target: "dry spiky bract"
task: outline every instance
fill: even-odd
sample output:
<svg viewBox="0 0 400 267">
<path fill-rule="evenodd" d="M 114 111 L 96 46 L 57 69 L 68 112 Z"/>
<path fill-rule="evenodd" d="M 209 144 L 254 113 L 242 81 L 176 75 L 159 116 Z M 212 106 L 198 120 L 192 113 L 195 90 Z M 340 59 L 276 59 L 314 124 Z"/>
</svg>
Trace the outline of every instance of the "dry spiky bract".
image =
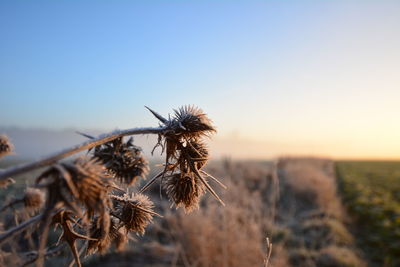
<svg viewBox="0 0 400 267">
<path fill-rule="evenodd" d="M 210 119 L 207 116 L 200 108 L 193 106 L 184 106 L 175 111 L 175 116 L 172 121 L 178 125 L 177 129 L 180 129 L 177 134 L 180 135 L 180 134 L 187 138 L 198 137 L 212 133 L 216 132 L 215 128 L 212 124 Z"/>
<path fill-rule="evenodd" d="M 13 146 L 9 139 L 6 135 L 2 135 L 1 133 L 0 138 L 0 158 L 9 154 L 13 151 Z"/>
<path fill-rule="evenodd" d="M 44 192 L 38 189 L 34 188 L 27 188 L 23 200 L 25 207 L 29 210 L 34 210 L 32 211 L 38 210 L 42 208 L 45 202 L 45 196 Z"/>
<path fill-rule="evenodd" d="M 113 218 L 110 220 L 108 225 L 103 223 L 99 218 L 95 218 L 91 225 L 90 233 L 90 237 L 94 239 L 89 241 L 86 251 L 86 255 L 90 255 L 98 252 L 103 254 L 110 248 L 111 244 L 114 244 L 117 251 L 122 251 L 125 247 L 128 242 L 128 234 L 125 229 L 121 228 L 115 218 Z"/>
<path fill-rule="evenodd" d="M 177 173 L 167 177 L 164 186 L 165 189 L 169 198 L 174 201 L 177 208 L 181 207 L 185 207 L 185 212 L 190 212 L 193 210 L 198 208 L 199 206 L 200 197 L 204 194 L 205 189 L 204 185 L 200 181 L 195 175 L 189 173 L 185 174 Z"/>
<path fill-rule="evenodd" d="M 114 211 L 115 216 L 120 219 L 124 226 L 126 230 L 131 232 L 135 232 L 143 235 L 148 224 L 152 223 L 153 216 L 161 216 L 153 211 L 154 205 L 152 201 L 146 196 L 142 194 L 133 194 L 130 196 L 126 194 L 122 197 L 113 196 L 115 210 Z"/>
<path fill-rule="evenodd" d="M 96 147 L 94 151 L 94 157 L 100 160 L 110 172 L 112 174 L 120 181 L 128 185 L 132 185 L 139 177 L 145 178 L 149 170 L 148 162 L 143 156 L 139 147 L 133 145 L 133 140 L 131 137 L 127 142 L 123 142 L 122 138 L 119 138 L 100 146 Z"/>
<path fill-rule="evenodd" d="M 37 178 L 36 182 L 38 186 L 46 187 L 48 192 L 48 196 L 46 205 L 48 209 L 52 209 L 61 204 L 70 209 L 76 212 L 76 214 L 81 214 L 81 210 L 76 204 L 76 202 L 81 203 L 87 210 L 88 217 L 93 216 L 94 212 L 104 213 L 108 207 L 107 196 L 110 186 L 110 179 L 105 173 L 102 165 L 95 161 L 84 157 L 80 157 L 72 163 L 64 163 L 56 164 Z"/>
<path fill-rule="evenodd" d="M 114 220 L 108 216 L 109 217 L 97 217 L 93 218 L 89 232 L 90 232 L 90 236 L 93 240 L 89 241 L 86 251 L 86 255 L 90 255 L 96 252 L 102 253 L 102 254 L 106 252 L 109 248 L 111 244 L 117 236 L 118 227 Z"/>
<path fill-rule="evenodd" d="M 73 224 L 77 225 L 77 222 L 75 221 L 71 212 L 63 210 L 61 210 L 53 216 L 52 220 L 52 224 L 56 226 L 61 225 L 63 231 L 57 243 L 58 243 L 62 240 L 66 242 L 69 246 L 74 257 L 75 261 L 78 266 L 81 266 L 79 258 L 79 254 L 76 245 L 76 240 L 79 239 L 89 240 L 93 240 L 92 238 L 82 235 L 74 231 Z"/>
</svg>

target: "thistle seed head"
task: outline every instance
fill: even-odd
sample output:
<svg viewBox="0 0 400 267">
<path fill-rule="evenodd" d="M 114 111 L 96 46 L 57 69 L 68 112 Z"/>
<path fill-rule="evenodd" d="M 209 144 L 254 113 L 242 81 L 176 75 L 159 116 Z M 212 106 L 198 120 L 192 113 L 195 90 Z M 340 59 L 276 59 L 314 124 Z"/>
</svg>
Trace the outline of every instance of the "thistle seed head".
<svg viewBox="0 0 400 267">
<path fill-rule="evenodd" d="M 80 157 L 73 164 L 65 166 L 71 175 L 74 184 L 77 189 L 80 202 L 84 204 L 88 210 L 88 213 L 91 214 L 95 211 L 98 211 L 100 213 L 104 213 L 106 209 L 107 203 L 105 202 L 109 190 L 109 186 L 111 181 L 105 174 L 103 166 L 98 162 L 92 159 Z"/>
<path fill-rule="evenodd" d="M 0 158 L 9 154 L 13 151 L 14 148 L 12 144 L 9 140 L 9 139 L 6 135 L 2 135 L 1 133 L 0 138 Z"/>
<path fill-rule="evenodd" d="M 159 140 L 155 147 L 162 146 L 162 152 L 166 151 L 166 158 L 165 167 L 162 173 L 154 177 L 142 190 L 146 190 L 153 181 L 160 177 L 168 177 L 163 186 L 166 188 L 168 195 L 175 203 L 177 207 L 183 206 L 188 212 L 197 207 L 201 196 L 206 188 L 222 205 L 223 202 L 201 174 L 205 172 L 201 170 L 205 165 L 209 156 L 208 149 L 202 141 L 202 138 L 217 131 L 207 116 L 201 109 L 193 106 L 184 106 L 176 110 L 172 119 L 166 120 L 154 111 L 150 110 L 164 125 L 165 129 L 159 136 Z M 214 180 L 219 183 L 217 179 L 209 175 Z"/>
<path fill-rule="evenodd" d="M 50 209 L 61 203 L 70 209 L 80 214 L 81 212 L 76 202 L 83 204 L 87 210 L 88 217 L 92 217 L 95 211 L 103 215 L 109 205 L 107 201 L 107 194 L 110 188 L 111 182 L 110 178 L 105 173 L 102 165 L 95 161 L 81 156 L 72 163 L 64 163 L 56 164 L 36 179 L 36 184 L 40 187 L 46 187 L 48 192 L 46 207 Z"/>
<path fill-rule="evenodd" d="M 90 255 L 94 253 L 99 252 L 102 254 L 106 252 L 109 248 L 111 244 L 116 237 L 118 232 L 118 228 L 117 224 L 114 220 L 109 217 L 102 216 L 104 217 L 97 217 L 93 219 L 89 232 L 90 232 L 90 238 L 95 239 L 88 242 L 87 250 L 86 251 L 86 255 Z"/>
<path fill-rule="evenodd" d="M 177 110 L 174 110 L 175 112 L 173 120 L 173 123 L 176 124 L 176 128 L 181 130 L 176 130 L 177 133 L 187 138 L 200 137 L 212 133 L 217 132 L 211 121 L 205 113 L 199 108 L 194 106 L 187 105 L 182 107 Z"/>
<path fill-rule="evenodd" d="M 177 208 L 182 207 L 185 209 L 185 212 L 190 212 L 196 209 L 198 209 L 201 196 L 204 194 L 205 190 L 204 186 L 194 174 L 190 173 L 176 173 L 166 178 L 164 185 L 164 187 L 170 200 L 174 202 Z"/>
<path fill-rule="evenodd" d="M 27 188 L 25 195 L 23 199 L 25 207 L 29 210 L 38 210 L 42 208 L 45 202 L 45 193 L 42 191 L 38 189 L 34 188 Z"/>
<path fill-rule="evenodd" d="M 15 180 L 12 178 L 6 178 L 8 179 L 2 180 L 0 182 L 0 188 L 6 188 L 10 185 L 15 183 Z"/>
<path fill-rule="evenodd" d="M 101 146 L 95 148 L 94 157 L 100 160 L 105 166 L 109 172 L 113 175 L 120 181 L 128 185 L 132 185 L 139 177 L 145 178 L 149 171 L 148 162 L 143 156 L 139 147 L 133 145 L 133 138 L 129 139 L 125 144 L 121 138 L 112 141 Z"/>
<path fill-rule="evenodd" d="M 137 193 L 130 196 L 126 194 L 122 197 L 114 197 L 114 204 L 117 216 L 121 221 L 124 225 L 127 231 L 131 231 L 143 235 L 148 224 L 152 222 L 154 214 L 160 216 L 153 211 L 154 205 L 152 201 L 145 195 Z"/>
</svg>

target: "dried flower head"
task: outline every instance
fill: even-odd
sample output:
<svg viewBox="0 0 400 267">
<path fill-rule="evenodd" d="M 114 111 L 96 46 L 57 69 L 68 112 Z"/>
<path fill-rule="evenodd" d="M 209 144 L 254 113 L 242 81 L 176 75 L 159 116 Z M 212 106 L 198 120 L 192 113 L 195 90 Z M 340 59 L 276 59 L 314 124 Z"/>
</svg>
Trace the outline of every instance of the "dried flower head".
<svg viewBox="0 0 400 267">
<path fill-rule="evenodd" d="M 100 160 L 110 172 L 112 174 L 118 179 L 122 182 L 126 184 L 131 185 L 140 177 L 145 178 L 149 170 L 148 162 L 143 156 L 140 148 L 134 145 L 133 144 L 133 140 L 131 137 L 125 144 L 122 139 L 123 138 L 119 138 L 100 146 L 96 147 L 94 151 L 94 157 Z"/>
<path fill-rule="evenodd" d="M 216 131 L 215 127 L 213 126 L 211 121 L 208 117 L 200 108 L 193 106 L 184 106 L 175 111 L 175 115 L 172 121 L 177 124 L 177 134 L 179 134 L 186 138 L 200 137 L 204 135 L 207 135 Z"/>
<path fill-rule="evenodd" d="M 45 202 L 45 193 L 42 191 L 38 189 L 34 188 L 27 188 L 25 195 L 23 199 L 24 204 L 27 209 L 32 210 L 38 210 L 42 208 Z"/>
<path fill-rule="evenodd" d="M 143 235 L 148 224 L 152 223 L 153 216 L 161 216 L 153 211 L 154 206 L 152 201 L 145 195 L 137 193 L 130 196 L 126 194 L 122 197 L 113 196 L 115 210 L 113 214 L 120 219 L 127 231 L 135 232 Z"/>
<path fill-rule="evenodd" d="M 216 131 L 210 120 L 202 110 L 193 106 L 184 106 L 175 111 L 173 118 L 168 120 L 164 118 L 156 112 L 149 109 L 153 114 L 157 118 L 165 125 L 166 129 L 159 137 L 157 145 L 162 147 L 162 152 L 166 151 L 166 159 L 164 171 L 153 178 L 142 188 L 141 192 L 145 191 L 156 179 L 161 178 L 168 177 L 164 185 L 169 195 L 177 206 L 184 206 L 187 211 L 189 211 L 198 205 L 199 198 L 203 193 L 203 187 L 207 189 L 220 203 L 224 205 L 223 201 L 219 197 L 206 180 L 203 174 L 211 178 L 225 188 L 218 180 L 200 169 L 202 169 L 208 161 L 209 153 L 207 148 L 201 139 Z"/>
<path fill-rule="evenodd" d="M 77 201 L 85 206 L 88 212 L 88 217 L 92 217 L 95 211 L 103 214 L 110 203 L 107 202 L 107 194 L 110 188 L 111 182 L 110 178 L 105 174 L 102 165 L 95 161 L 81 156 L 72 163 L 63 163 L 57 164 L 50 168 L 37 178 L 36 182 L 39 187 L 46 187 L 48 192 L 47 202 L 46 205 L 48 209 L 54 208 L 60 203 L 79 214 L 81 213 L 79 208 L 75 202 Z"/>
<path fill-rule="evenodd" d="M 175 111 L 174 117 L 168 120 L 164 118 L 156 112 L 148 108 L 156 118 L 160 120 L 168 129 L 163 134 L 159 136 L 159 141 L 156 147 L 161 145 L 166 152 L 166 160 L 168 163 L 170 159 L 177 158 L 179 155 L 177 149 L 184 143 L 194 139 L 199 139 L 212 133 L 216 132 L 216 130 L 207 116 L 200 108 L 193 106 L 184 106 Z"/>
<path fill-rule="evenodd" d="M 15 182 L 16 181 L 12 178 L 6 178 L 8 179 L 0 180 L 0 188 L 7 188 L 10 184 L 14 184 Z"/>
<path fill-rule="evenodd" d="M 13 149 L 14 148 L 12 144 L 9 140 L 9 138 L 5 135 L 0 135 L 0 157 L 2 157 L 11 153 Z"/>
<path fill-rule="evenodd" d="M 168 196 L 175 204 L 177 208 L 184 206 L 185 212 L 190 212 L 196 209 L 198 209 L 201 196 L 205 193 L 205 188 L 203 184 L 194 174 L 190 173 L 177 173 L 167 177 L 166 178 L 164 185 L 163 185 L 166 191 Z"/>
<path fill-rule="evenodd" d="M 94 239 L 88 242 L 87 250 L 86 251 L 86 255 L 90 255 L 97 252 L 104 254 L 110 247 L 113 242 L 115 243 L 119 233 L 119 228 L 117 222 L 110 217 L 106 218 L 107 220 L 103 217 L 96 217 L 93 218 L 89 232 L 90 232 L 90 237 Z"/>
</svg>

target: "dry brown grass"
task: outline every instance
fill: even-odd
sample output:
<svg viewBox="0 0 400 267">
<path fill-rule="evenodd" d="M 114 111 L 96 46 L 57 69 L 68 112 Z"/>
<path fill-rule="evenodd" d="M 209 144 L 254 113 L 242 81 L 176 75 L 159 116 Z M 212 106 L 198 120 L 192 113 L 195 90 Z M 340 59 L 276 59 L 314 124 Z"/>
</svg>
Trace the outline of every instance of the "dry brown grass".
<svg viewBox="0 0 400 267">
<path fill-rule="evenodd" d="M 266 256 L 266 249 L 265 237 L 270 237 L 273 244 L 270 266 L 365 266 L 353 244 L 353 238 L 343 223 L 344 219 L 340 200 L 337 195 L 332 161 L 324 159 L 294 158 L 286 158 L 279 161 L 275 170 L 274 164 L 265 164 L 253 162 L 234 162 L 227 161 L 212 165 L 210 169 L 219 176 L 229 189 L 221 194 L 227 204 L 223 210 L 208 201 L 203 202 L 200 210 L 187 216 L 170 214 L 166 218 L 170 230 L 170 240 L 179 250 L 178 263 L 185 266 L 261 266 Z"/>
<path fill-rule="evenodd" d="M 286 248 L 288 252 L 289 260 L 292 266 L 364 266 L 365 264 L 356 248 L 351 234 L 344 223 L 346 219 L 340 199 L 337 193 L 337 187 L 332 160 L 324 159 L 302 158 L 284 158 L 278 163 L 281 183 L 281 198 L 278 207 L 278 223 L 286 226 L 291 233 L 286 242 Z"/>
<path fill-rule="evenodd" d="M 338 216 L 341 216 L 342 208 L 337 194 L 336 185 L 336 180 L 333 174 L 333 162 L 328 160 L 324 161 L 321 159 L 281 159 L 284 163 L 280 165 L 284 166 L 281 170 L 281 175 L 286 192 L 292 194 L 294 199 L 290 204 L 292 205 L 296 205 L 296 207 L 289 207 L 297 212 L 308 211 L 312 209 L 318 209 L 326 213 Z"/>
<path fill-rule="evenodd" d="M 257 164 L 248 162 L 236 165 L 226 160 L 222 165 L 213 167 L 212 171 L 222 177 L 229 190 L 222 193 L 227 206 L 223 209 L 218 208 L 215 204 L 208 201 L 203 203 L 203 209 L 184 217 L 180 212 L 178 217 L 171 214 L 166 218 L 176 246 L 180 248 L 180 262 L 186 266 L 261 266 L 266 256 L 267 251 L 265 240 L 268 234 L 266 230 L 268 223 L 271 219 L 269 215 L 273 214 L 274 205 L 266 206 L 265 199 L 275 200 L 276 196 L 264 196 L 275 182 L 270 168 L 262 168 Z M 273 248 L 270 262 L 275 266 L 285 266 L 284 250 L 279 245 Z"/>
</svg>

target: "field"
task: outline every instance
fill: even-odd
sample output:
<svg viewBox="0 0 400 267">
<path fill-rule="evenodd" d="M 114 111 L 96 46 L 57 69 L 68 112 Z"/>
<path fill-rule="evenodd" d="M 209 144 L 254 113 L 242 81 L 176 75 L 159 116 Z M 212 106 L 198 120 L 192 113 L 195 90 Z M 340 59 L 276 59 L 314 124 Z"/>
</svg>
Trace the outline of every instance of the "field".
<svg viewBox="0 0 400 267">
<path fill-rule="evenodd" d="M 348 161 L 348 162 L 337 162 L 337 171 L 343 195 L 343 199 L 350 213 L 355 219 L 355 231 L 357 234 L 359 246 L 364 250 L 371 263 L 378 266 L 400 266 L 400 162 L 365 162 Z"/>
<path fill-rule="evenodd" d="M 156 211 L 165 217 L 156 219 L 147 229 L 144 236 L 130 236 L 131 240 L 123 252 L 117 252 L 114 247 L 107 254 L 82 257 L 83 266 L 261 266 L 268 257 L 267 236 L 273 245 L 269 266 L 399 266 L 400 215 L 400 162 L 365 162 L 346 161 L 334 162 L 328 159 L 306 158 L 282 158 L 274 162 L 241 161 L 237 162 L 228 160 L 211 162 L 205 170 L 219 178 L 229 189 L 215 187 L 217 192 L 227 205 L 223 208 L 209 193 L 204 197 L 199 210 L 187 214 L 181 209 L 170 209 L 170 203 L 164 195 L 160 198 L 159 185 L 153 185 L 148 194 L 155 203 Z M 69 251 L 66 247 L 47 259 L 47 264 L 53 265 L 67 266 L 73 261 Z M 6 202 L 5 193 L 23 192 L 24 183 L 17 183 L 2 191 L 2 203 Z M 15 242 L 24 247 L 33 248 L 36 241 L 23 236 Z M 9 246 L 2 246 L 2 263 L 10 262 L 7 256 L 12 255 L 13 251 Z M 59 229 L 50 232 L 49 246 L 54 245 L 60 233 Z M 159 171 L 157 164 L 152 163 L 150 177 Z M 8 223 L 13 224 L 13 213 L 5 213 Z M 85 249 L 85 241 L 78 241 L 78 248 Z M 24 213 L 18 213 L 19 219 L 24 219 Z"/>
</svg>

